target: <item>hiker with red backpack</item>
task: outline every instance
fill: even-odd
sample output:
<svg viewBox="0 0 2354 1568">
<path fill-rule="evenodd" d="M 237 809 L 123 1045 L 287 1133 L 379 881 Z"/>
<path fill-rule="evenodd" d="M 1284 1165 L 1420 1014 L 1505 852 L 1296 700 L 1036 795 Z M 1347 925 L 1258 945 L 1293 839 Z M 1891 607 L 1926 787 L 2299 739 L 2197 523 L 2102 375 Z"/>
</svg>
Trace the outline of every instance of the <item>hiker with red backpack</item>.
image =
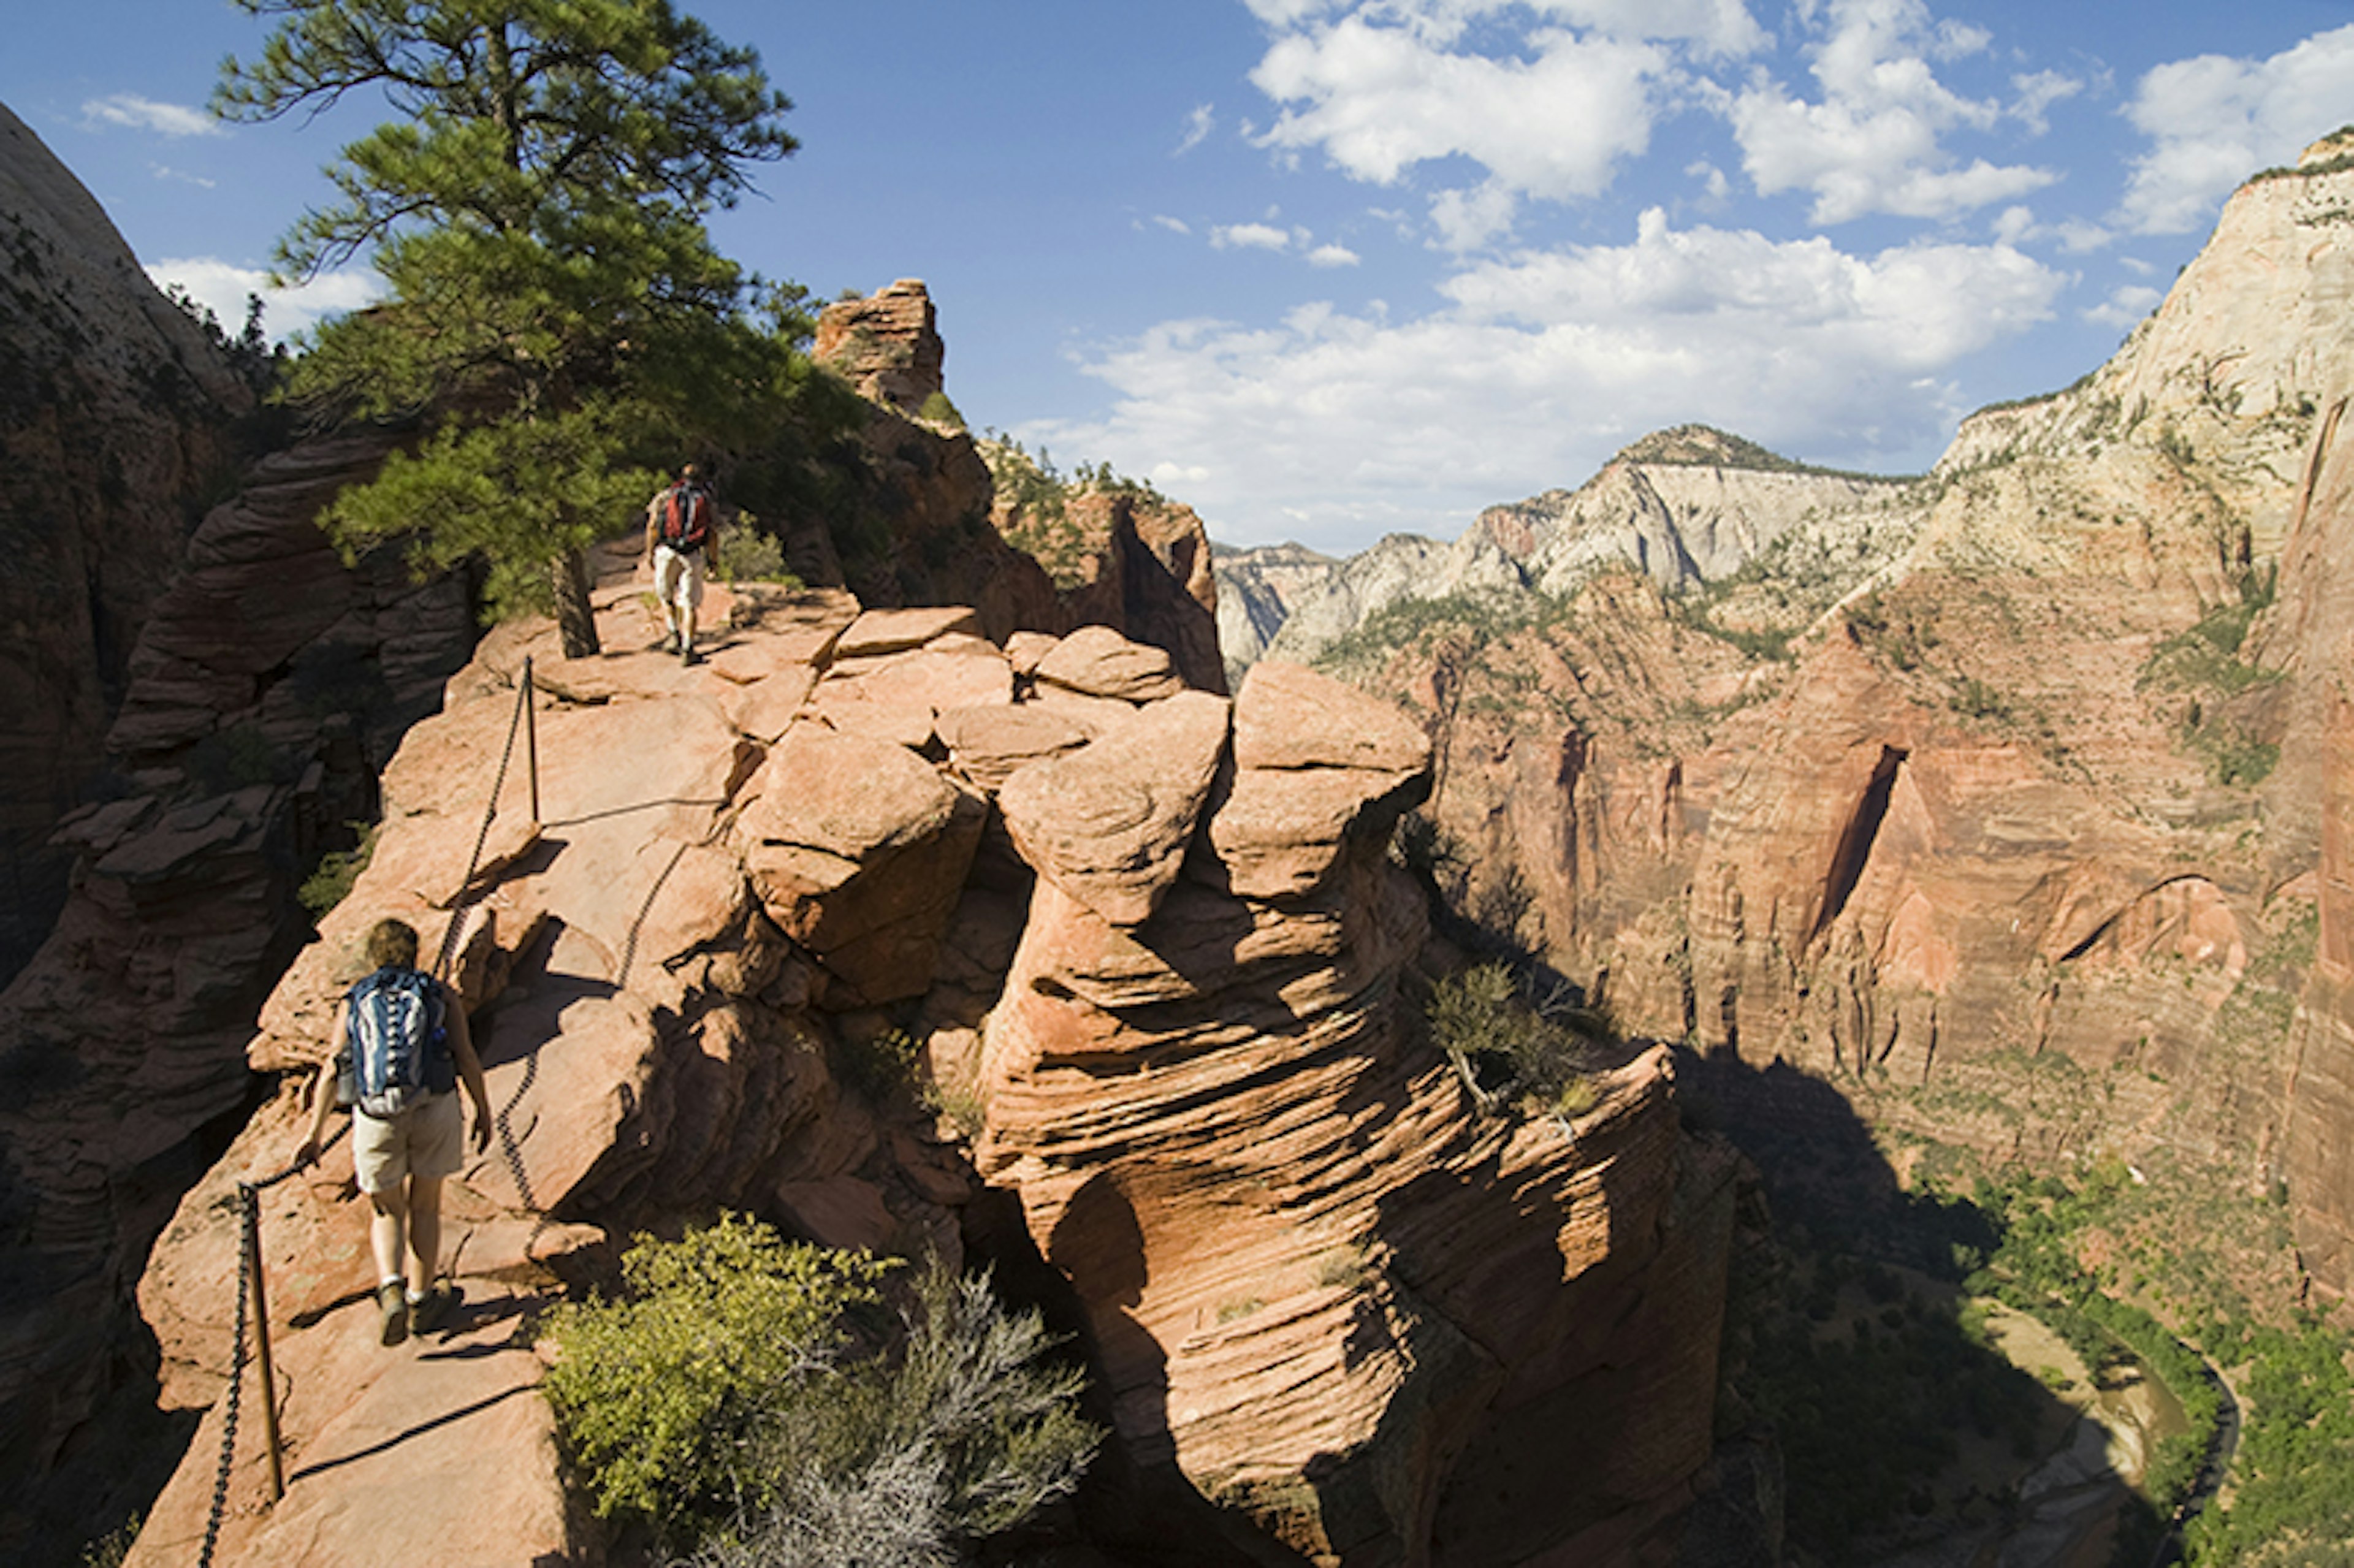
<svg viewBox="0 0 2354 1568">
<path fill-rule="evenodd" d="M 676 482 L 657 493 L 648 504 L 643 566 L 649 564 L 669 627 L 662 651 L 678 652 L 684 664 L 692 665 L 698 660 L 694 649 L 696 609 L 701 600 L 707 559 L 716 554 L 716 508 L 698 464 L 689 462 L 683 467 Z"/>
<path fill-rule="evenodd" d="M 320 1085 L 312 1128 L 294 1157 L 298 1169 L 318 1160 L 327 1113 L 339 1105 L 352 1109 L 355 1183 L 371 1199 L 370 1241 L 380 1280 L 376 1293 L 385 1346 L 437 1327 L 459 1299 L 456 1288 L 440 1277 L 440 1209 L 441 1182 L 463 1166 L 462 1117 L 455 1090 L 461 1083 L 473 1104 L 472 1149 L 478 1155 L 488 1148 L 493 1118 L 461 1000 L 450 988 L 417 969 L 418 936 L 414 928 L 398 919 L 384 919 L 370 929 L 364 950 L 375 970 L 354 986 L 338 1007 L 333 1027 L 334 1093 Z M 404 1272 L 405 1255 L 418 1265 L 413 1274 Z"/>
</svg>

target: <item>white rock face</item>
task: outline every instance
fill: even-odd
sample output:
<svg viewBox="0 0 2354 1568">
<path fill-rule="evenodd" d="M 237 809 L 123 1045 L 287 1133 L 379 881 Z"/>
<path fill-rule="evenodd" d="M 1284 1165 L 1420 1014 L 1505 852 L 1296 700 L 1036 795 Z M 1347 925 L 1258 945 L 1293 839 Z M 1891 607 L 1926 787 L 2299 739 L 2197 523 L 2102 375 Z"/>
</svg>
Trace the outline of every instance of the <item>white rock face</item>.
<svg viewBox="0 0 2354 1568">
<path fill-rule="evenodd" d="M 1882 512 L 1906 482 L 1807 470 L 1746 441 L 1700 427 L 1683 427 L 1645 438 L 1624 450 L 1585 485 L 1490 508 L 1452 544 L 1397 534 L 1343 561 L 1291 545 L 1222 554 L 1219 559 L 1220 634 L 1231 681 L 1263 655 L 1308 662 L 1376 615 L 1401 603 L 1471 595 L 1514 600 L 1533 593 L 1564 596 L 1605 566 L 1633 565 L 1670 592 L 1720 580 L 1800 527 L 1840 535 L 1872 525 L 1856 519 Z"/>
</svg>

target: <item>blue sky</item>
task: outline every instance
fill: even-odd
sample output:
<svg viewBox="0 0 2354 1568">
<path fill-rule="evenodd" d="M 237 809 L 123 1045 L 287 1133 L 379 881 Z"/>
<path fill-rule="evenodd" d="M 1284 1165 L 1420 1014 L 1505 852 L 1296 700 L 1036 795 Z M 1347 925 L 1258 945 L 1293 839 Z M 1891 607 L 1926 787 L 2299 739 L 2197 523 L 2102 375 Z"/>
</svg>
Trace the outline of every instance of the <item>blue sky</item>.
<svg viewBox="0 0 2354 1568">
<path fill-rule="evenodd" d="M 1987 0 L 880 0 L 801 5 L 714 0 L 687 7 L 763 56 L 803 146 L 714 228 L 730 255 L 826 296 L 921 276 L 940 308 L 949 394 L 973 425 L 1010 431 L 1066 466 L 1103 459 L 1197 506 L 1218 539 L 1352 550 L 1394 529 L 1452 536 L 1484 505 L 1582 482 L 1618 447 L 1657 427 L 1700 419 L 1829 466 L 1914 472 L 1935 460 L 1968 408 L 2064 385 L 2106 356 L 2198 249 L 2235 183 L 2354 118 L 2354 5 L 2289 0 L 2240 5 Z M 222 56 L 256 50 L 266 28 L 224 0 L 89 0 L 18 15 L 0 62 L 0 96 L 93 191 L 152 273 L 184 282 L 235 328 L 277 235 L 327 191 L 318 169 L 383 111 L 355 105 L 317 122 L 220 127 L 200 114 Z M 269 304 L 274 334 L 368 296 L 357 272 Z"/>
</svg>

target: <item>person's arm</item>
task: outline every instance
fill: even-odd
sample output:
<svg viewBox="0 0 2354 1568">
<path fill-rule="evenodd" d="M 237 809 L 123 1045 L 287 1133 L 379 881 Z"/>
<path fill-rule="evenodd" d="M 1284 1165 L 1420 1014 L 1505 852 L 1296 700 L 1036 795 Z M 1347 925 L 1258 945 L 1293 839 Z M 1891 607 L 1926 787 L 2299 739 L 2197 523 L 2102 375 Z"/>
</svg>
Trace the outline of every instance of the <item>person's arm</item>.
<svg viewBox="0 0 2354 1568">
<path fill-rule="evenodd" d="M 297 1169 L 307 1167 L 319 1160 L 326 1121 L 335 1101 L 336 1054 L 345 1037 L 347 1001 L 338 1003 L 329 1036 L 330 1050 L 321 1067 L 313 1093 L 314 1109 L 309 1131 L 295 1153 L 294 1164 Z"/>
<path fill-rule="evenodd" d="M 474 1152 L 481 1153 L 488 1148 L 493 1122 L 484 1075 L 472 1039 L 463 1002 L 453 988 L 444 984 L 442 990 L 445 1010 L 445 1029 L 461 1081 L 476 1108 L 472 1136 Z"/>
<path fill-rule="evenodd" d="M 641 565 L 642 568 L 651 571 L 654 550 L 659 536 L 660 513 L 664 493 L 658 491 L 646 507 L 646 523 Z"/>
</svg>

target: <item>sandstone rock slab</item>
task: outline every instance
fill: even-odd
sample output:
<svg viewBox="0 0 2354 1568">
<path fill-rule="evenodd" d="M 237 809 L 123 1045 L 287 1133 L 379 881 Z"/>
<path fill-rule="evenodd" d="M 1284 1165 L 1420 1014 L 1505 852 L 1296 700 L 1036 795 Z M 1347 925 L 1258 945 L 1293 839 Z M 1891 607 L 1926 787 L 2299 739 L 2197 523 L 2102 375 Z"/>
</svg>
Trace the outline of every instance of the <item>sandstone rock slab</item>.
<svg viewBox="0 0 2354 1568">
<path fill-rule="evenodd" d="M 1037 873 L 1116 925 L 1139 925 L 1150 916 L 1178 874 L 1225 747 L 1230 705 L 1223 698 L 1189 691 L 1149 706 L 1078 751 L 1022 768 L 1006 780 L 998 800 L 1016 848 Z"/>
<path fill-rule="evenodd" d="M 887 741 L 804 727 L 790 733 L 752 782 L 753 799 L 736 828 L 747 869 L 772 920 L 808 949 L 864 1005 L 918 993 L 928 984 L 938 938 L 950 916 L 982 824 L 983 810 L 915 754 Z"/>
</svg>

